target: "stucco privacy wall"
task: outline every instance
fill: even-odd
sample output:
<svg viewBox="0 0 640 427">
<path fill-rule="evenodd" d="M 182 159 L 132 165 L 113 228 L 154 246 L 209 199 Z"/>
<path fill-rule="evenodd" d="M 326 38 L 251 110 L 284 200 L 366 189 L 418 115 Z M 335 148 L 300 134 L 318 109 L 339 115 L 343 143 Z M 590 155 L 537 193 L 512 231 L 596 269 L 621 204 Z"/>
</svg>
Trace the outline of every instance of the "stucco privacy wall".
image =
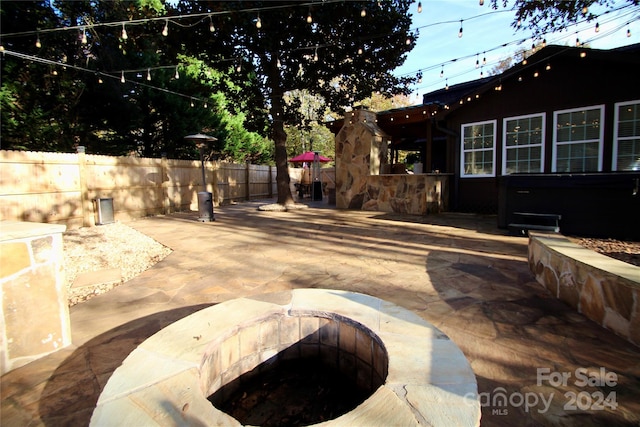
<svg viewBox="0 0 640 427">
<path fill-rule="evenodd" d="M 421 215 L 447 210 L 449 195 L 449 176 L 445 174 L 381 174 L 382 171 L 388 169 L 388 146 L 390 138 L 376 123 L 376 113 L 365 110 L 357 110 L 346 114 L 343 126 L 336 136 L 336 204 L 339 209 L 356 209 Z"/>
<path fill-rule="evenodd" d="M 60 225 L 5 221 L 0 221 L 0 295 L 2 303 L 0 307 L 0 375 L 71 344 L 70 322 L 63 266 L 62 234 L 67 227 Z"/>
<path fill-rule="evenodd" d="M 631 342 L 640 346 L 640 268 L 600 254 L 573 243 L 563 236 L 538 233 L 530 233 L 528 253 L 530 269 L 535 275 L 538 282 L 544 286 L 555 296 L 576 309 L 587 317 Z"/>
</svg>

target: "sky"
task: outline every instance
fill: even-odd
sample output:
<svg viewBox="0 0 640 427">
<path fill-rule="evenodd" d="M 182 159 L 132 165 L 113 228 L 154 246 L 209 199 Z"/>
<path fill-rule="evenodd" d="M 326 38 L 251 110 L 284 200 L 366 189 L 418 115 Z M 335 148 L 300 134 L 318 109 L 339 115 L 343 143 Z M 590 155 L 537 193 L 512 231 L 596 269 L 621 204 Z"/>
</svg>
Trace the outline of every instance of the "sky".
<svg viewBox="0 0 640 427">
<path fill-rule="evenodd" d="M 420 29 L 415 48 L 408 55 L 405 64 L 393 71 L 396 76 L 413 75 L 422 70 L 422 83 L 417 83 L 411 87 L 413 91 L 411 98 L 413 104 L 421 104 L 422 95 L 455 84 L 470 81 L 487 76 L 500 61 L 524 49 L 530 49 L 534 41 L 531 30 L 523 29 L 516 31 L 511 25 L 516 13 L 507 9 L 492 10 L 489 0 L 481 7 L 478 0 L 422 0 L 422 13 L 417 13 L 417 2 L 412 9 L 412 29 Z M 595 21 L 573 25 L 564 32 L 545 35 L 547 44 L 554 44 L 575 46 L 576 38 L 595 49 L 607 49 L 640 43 L 640 6 L 629 7 L 617 12 L 603 13 L 629 3 L 624 0 L 616 0 L 613 6 L 606 8 L 593 6 L 591 12 L 598 15 L 599 33 L 595 32 Z M 463 37 L 458 38 L 462 18 Z M 480 62 L 480 67 L 476 69 L 476 61 Z M 628 28 L 632 36 L 627 37 Z M 482 66 L 484 57 L 487 65 Z"/>
</svg>

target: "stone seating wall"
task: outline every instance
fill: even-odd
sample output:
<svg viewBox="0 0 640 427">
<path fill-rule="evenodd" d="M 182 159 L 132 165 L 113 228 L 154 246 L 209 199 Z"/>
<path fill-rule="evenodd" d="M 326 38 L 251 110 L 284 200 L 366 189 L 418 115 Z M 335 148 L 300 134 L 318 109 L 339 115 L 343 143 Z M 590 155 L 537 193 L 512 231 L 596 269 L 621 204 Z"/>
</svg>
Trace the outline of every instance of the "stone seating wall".
<svg viewBox="0 0 640 427">
<path fill-rule="evenodd" d="M 567 303 L 585 316 L 634 344 L 640 346 L 640 267 L 635 266 L 603 255 L 573 243 L 564 236 L 555 234 L 529 233 L 528 261 L 531 271 L 535 274 L 536 280 L 551 292 L 554 296 Z"/>
</svg>

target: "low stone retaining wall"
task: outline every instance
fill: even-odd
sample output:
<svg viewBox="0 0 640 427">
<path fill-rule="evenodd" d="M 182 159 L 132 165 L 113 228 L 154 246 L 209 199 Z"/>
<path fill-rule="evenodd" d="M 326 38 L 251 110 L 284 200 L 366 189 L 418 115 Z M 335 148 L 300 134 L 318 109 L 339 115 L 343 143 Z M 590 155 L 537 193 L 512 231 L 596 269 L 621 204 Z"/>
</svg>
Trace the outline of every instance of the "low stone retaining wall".
<svg viewBox="0 0 640 427">
<path fill-rule="evenodd" d="M 640 268 L 603 255 L 573 243 L 563 236 L 550 234 L 530 233 L 529 239 L 528 256 L 530 268 L 539 283 L 546 287 L 553 295 L 570 305 L 585 316 L 634 344 L 640 346 Z"/>
<path fill-rule="evenodd" d="M 339 417 L 319 424 L 323 426 L 388 426 L 392 425 L 477 426 L 480 421 L 480 407 L 475 376 L 462 352 L 447 336 L 412 312 L 371 296 L 335 290 L 297 289 L 292 291 L 231 300 L 205 309 L 177 321 L 146 340 L 130 354 L 110 378 L 99 398 L 91 420 L 90 426 L 136 425 L 170 426 L 179 425 L 222 426 L 241 426 L 238 421 L 215 407 L 207 400 L 208 396 L 256 368 L 279 360 L 318 356 L 360 385 L 371 387 L 373 394 L 353 410 Z"/>
<path fill-rule="evenodd" d="M 46 224 L 12 221 L 0 221 L 0 294 L 1 298 L 0 311 L 0 374 L 3 374 L 71 344 L 70 322 L 63 266 L 63 257 L 62 234 L 66 229 L 65 225 Z"/>
</svg>

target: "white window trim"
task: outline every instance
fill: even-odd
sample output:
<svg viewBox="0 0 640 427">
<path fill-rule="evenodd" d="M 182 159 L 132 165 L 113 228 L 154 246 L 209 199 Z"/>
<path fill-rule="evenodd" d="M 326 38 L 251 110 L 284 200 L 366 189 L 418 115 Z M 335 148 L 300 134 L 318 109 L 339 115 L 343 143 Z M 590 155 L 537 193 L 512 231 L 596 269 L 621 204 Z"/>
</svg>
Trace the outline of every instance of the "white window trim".
<svg viewBox="0 0 640 427">
<path fill-rule="evenodd" d="M 496 144 L 497 124 L 497 120 L 485 120 L 487 121 L 482 121 L 470 123 L 466 123 L 461 125 L 461 135 L 460 146 L 461 150 L 460 155 L 460 178 L 477 178 L 496 177 Z M 464 128 L 477 125 L 489 124 L 487 123 L 492 123 L 494 128 L 493 137 L 492 160 L 492 172 L 488 174 L 464 174 L 465 167 L 464 156 L 465 152 L 464 147 Z"/>
<path fill-rule="evenodd" d="M 503 119 L 502 151 L 502 167 L 501 171 L 502 175 L 511 175 L 506 172 L 507 168 L 507 121 L 536 117 L 542 117 L 542 125 L 541 130 L 542 134 L 541 143 L 541 156 L 540 160 L 541 164 L 541 171 L 538 173 L 544 173 L 545 161 L 546 121 L 546 113 L 542 112 L 543 113 L 537 113 L 519 116 L 507 117 Z M 522 145 L 520 146 L 514 146 L 513 148 L 526 147 Z M 529 144 L 528 146 L 532 147 L 538 145 Z"/>
<path fill-rule="evenodd" d="M 613 142 L 612 165 L 612 171 L 617 171 L 617 162 L 619 141 L 618 137 L 619 117 L 619 107 L 627 105 L 640 104 L 640 100 L 632 100 L 634 101 L 619 102 L 614 104 L 614 127 Z"/>
<path fill-rule="evenodd" d="M 598 166 L 597 171 L 602 171 L 603 161 L 603 151 L 604 129 L 605 125 L 604 120 L 604 113 L 605 107 L 604 103 L 599 105 L 587 106 L 583 107 L 561 110 L 554 111 L 553 128 L 552 166 L 551 172 L 553 173 L 557 172 L 557 148 L 558 144 L 557 137 L 558 115 L 560 114 L 578 111 L 600 109 L 600 129 L 599 136 L 598 159 Z"/>
</svg>

